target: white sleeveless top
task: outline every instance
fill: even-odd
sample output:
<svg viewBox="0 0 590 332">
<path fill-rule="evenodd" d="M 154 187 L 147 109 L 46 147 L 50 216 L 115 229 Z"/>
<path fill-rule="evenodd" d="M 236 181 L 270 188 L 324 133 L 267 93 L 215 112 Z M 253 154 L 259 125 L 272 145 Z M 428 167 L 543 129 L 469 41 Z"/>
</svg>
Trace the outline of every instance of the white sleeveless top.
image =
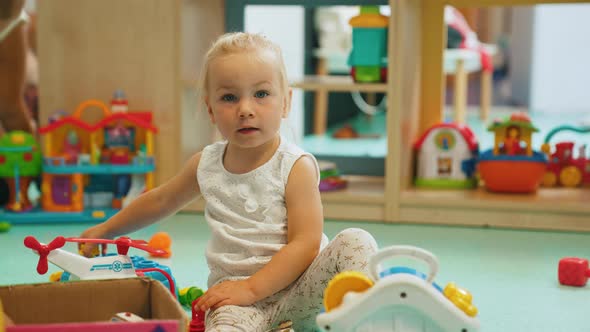
<svg viewBox="0 0 590 332">
<path fill-rule="evenodd" d="M 279 146 L 271 159 L 261 166 L 247 173 L 235 174 L 228 172 L 223 165 L 223 157 L 228 141 L 218 142 L 205 147 L 202 153 L 197 173 L 197 177 L 201 192 L 206 202 L 205 217 L 212 232 L 206 252 L 206 256 L 210 271 L 208 287 L 227 279 L 239 279 L 251 276 L 264 266 L 287 242 L 287 217 L 285 201 L 285 190 L 288 178 L 293 165 L 303 155 L 313 156 L 281 138 Z M 322 242 L 322 249 L 328 242 L 324 234 Z M 319 168 L 316 161 L 317 176 L 319 182 Z"/>
</svg>

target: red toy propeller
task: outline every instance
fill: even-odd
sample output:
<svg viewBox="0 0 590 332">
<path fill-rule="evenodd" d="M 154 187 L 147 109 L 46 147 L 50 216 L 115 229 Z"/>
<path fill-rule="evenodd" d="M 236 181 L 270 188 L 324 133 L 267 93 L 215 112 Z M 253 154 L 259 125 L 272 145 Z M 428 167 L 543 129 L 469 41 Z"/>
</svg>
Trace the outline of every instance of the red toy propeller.
<svg viewBox="0 0 590 332">
<path fill-rule="evenodd" d="M 152 254 L 160 255 L 166 253 L 160 249 L 155 249 L 148 246 L 146 241 L 142 240 L 133 240 L 128 237 L 120 237 L 114 240 L 100 239 L 95 239 L 75 238 L 71 237 L 64 240 L 68 242 L 85 243 L 110 244 L 116 244 L 117 248 L 118 254 L 123 255 L 127 255 L 129 247 L 140 249 Z"/>
<path fill-rule="evenodd" d="M 26 247 L 36 251 L 39 255 L 39 261 L 37 267 L 37 272 L 40 274 L 44 274 L 48 271 L 48 267 L 47 256 L 52 250 L 60 248 L 64 246 L 66 241 L 62 235 L 57 237 L 47 245 L 41 244 L 37 239 L 32 236 L 27 236 L 24 240 L 24 244 Z"/>
</svg>

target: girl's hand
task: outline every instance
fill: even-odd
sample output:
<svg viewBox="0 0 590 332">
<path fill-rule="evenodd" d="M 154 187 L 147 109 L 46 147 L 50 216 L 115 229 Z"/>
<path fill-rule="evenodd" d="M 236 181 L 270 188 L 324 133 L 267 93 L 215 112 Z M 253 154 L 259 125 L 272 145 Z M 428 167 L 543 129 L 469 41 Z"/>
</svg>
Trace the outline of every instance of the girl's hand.
<svg viewBox="0 0 590 332">
<path fill-rule="evenodd" d="M 225 305 L 232 305 L 245 306 L 253 304 L 257 299 L 248 281 L 249 280 L 239 280 L 235 281 L 226 281 L 218 284 L 210 288 L 200 297 L 195 305 L 197 310 L 199 309 L 205 312 L 210 309 L 215 309 Z"/>
<path fill-rule="evenodd" d="M 103 225 L 102 223 L 91 227 L 85 230 L 80 236 L 82 238 L 100 239 L 104 239 L 107 235 Z M 81 254 L 87 257 L 95 257 L 98 250 L 98 245 L 93 243 L 81 243 L 77 246 Z"/>
</svg>

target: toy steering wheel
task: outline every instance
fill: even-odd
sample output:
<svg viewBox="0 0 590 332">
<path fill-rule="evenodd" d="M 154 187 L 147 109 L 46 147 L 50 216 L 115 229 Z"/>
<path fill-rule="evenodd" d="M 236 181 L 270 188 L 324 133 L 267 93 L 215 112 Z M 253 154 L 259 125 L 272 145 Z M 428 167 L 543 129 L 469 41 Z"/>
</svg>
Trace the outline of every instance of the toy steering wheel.
<svg viewBox="0 0 590 332">
<path fill-rule="evenodd" d="M 382 249 L 370 257 L 369 262 L 369 266 L 372 279 L 376 281 L 380 279 L 379 273 L 380 269 L 380 262 L 387 258 L 390 258 L 396 256 L 403 256 L 411 258 L 421 262 L 425 262 L 429 266 L 430 270 L 426 280 L 429 284 L 433 283 L 435 277 L 438 271 L 439 265 L 437 258 L 430 252 L 417 247 L 404 245 L 400 245 L 398 246 L 393 246 Z"/>
</svg>

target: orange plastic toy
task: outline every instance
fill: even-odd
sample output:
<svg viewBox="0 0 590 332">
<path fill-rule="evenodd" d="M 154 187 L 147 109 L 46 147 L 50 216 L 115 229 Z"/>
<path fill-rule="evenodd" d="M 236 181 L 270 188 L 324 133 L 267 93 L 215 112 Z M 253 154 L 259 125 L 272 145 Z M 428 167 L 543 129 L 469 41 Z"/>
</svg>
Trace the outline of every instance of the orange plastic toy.
<svg viewBox="0 0 590 332">
<path fill-rule="evenodd" d="M 487 189 L 493 192 L 522 193 L 530 193 L 535 192 L 543 178 L 546 167 L 546 156 L 542 153 L 532 149 L 531 139 L 532 133 L 539 131 L 532 124 L 530 118 L 525 113 L 513 113 L 510 118 L 504 121 L 495 121 L 487 130 L 495 133 L 494 148 L 484 152 L 479 156 L 478 167 L 481 178 L 484 182 Z"/>
<path fill-rule="evenodd" d="M 171 238 L 168 233 L 164 232 L 159 232 L 154 234 L 150 240 L 147 245 L 155 249 L 160 249 L 166 252 L 163 254 L 149 254 L 153 257 L 159 257 L 168 258 L 172 255 L 171 248 Z"/>
</svg>

